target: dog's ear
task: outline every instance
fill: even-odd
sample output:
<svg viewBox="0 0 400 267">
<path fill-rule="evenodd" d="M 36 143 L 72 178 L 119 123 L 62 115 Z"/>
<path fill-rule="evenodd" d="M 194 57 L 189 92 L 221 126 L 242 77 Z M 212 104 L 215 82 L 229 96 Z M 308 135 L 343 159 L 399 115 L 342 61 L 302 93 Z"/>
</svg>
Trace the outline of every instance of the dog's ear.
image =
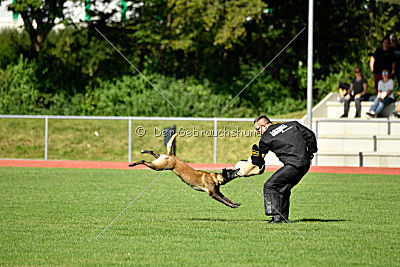
<svg viewBox="0 0 400 267">
<path fill-rule="evenodd" d="M 176 137 L 177 137 L 178 133 L 175 133 L 170 139 L 167 144 L 167 155 L 171 156 L 172 154 L 172 145 Z"/>
</svg>

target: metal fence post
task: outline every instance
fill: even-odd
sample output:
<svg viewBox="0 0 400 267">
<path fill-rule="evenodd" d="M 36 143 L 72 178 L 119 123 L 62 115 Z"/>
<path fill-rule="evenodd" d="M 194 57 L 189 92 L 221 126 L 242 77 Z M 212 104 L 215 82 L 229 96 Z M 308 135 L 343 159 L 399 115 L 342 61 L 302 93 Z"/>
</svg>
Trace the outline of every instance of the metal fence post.
<svg viewBox="0 0 400 267">
<path fill-rule="evenodd" d="M 213 161 L 215 165 L 217 162 L 217 120 L 218 119 L 214 118 L 214 157 Z"/>
<path fill-rule="evenodd" d="M 377 150 L 377 137 L 375 134 L 373 137 L 373 147 L 374 145 L 373 151 L 376 152 Z"/>
<path fill-rule="evenodd" d="M 319 120 L 316 120 L 315 123 L 316 127 L 315 128 L 315 133 L 317 141 L 318 141 L 318 130 Z M 318 153 L 315 153 L 315 158 L 314 163 L 315 161 L 315 166 L 318 166 Z"/>
<path fill-rule="evenodd" d="M 363 167 L 363 153 L 361 152 L 359 152 L 359 167 Z"/>
<path fill-rule="evenodd" d="M 128 150 L 128 162 L 132 162 L 132 120 L 130 117 L 128 120 L 129 127 L 128 132 L 128 141 L 129 145 Z"/>
<path fill-rule="evenodd" d="M 48 158 L 48 116 L 45 116 L 45 147 L 44 156 L 44 160 L 47 160 Z"/>
</svg>

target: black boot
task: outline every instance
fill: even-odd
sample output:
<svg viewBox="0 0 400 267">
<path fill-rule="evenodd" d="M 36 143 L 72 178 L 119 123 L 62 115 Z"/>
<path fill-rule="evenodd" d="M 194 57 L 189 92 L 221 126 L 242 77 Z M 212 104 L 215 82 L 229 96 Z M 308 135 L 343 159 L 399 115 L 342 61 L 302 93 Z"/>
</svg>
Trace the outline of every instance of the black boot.
<svg viewBox="0 0 400 267">
<path fill-rule="evenodd" d="M 269 223 L 282 223 L 282 219 L 280 215 L 274 215 L 270 221 L 267 222 Z"/>
</svg>

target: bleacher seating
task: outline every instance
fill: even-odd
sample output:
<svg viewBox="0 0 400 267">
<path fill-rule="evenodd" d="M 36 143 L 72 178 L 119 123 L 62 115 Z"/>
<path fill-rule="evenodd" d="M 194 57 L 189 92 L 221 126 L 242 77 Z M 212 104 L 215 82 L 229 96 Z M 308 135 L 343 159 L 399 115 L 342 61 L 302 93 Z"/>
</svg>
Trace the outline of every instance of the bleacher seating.
<svg viewBox="0 0 400 267">
<path fill-rule="evenodd" d="M 343 103 L 337 102 L 337 94 L 331 93 L 313 108 L 313 121 L 312 130 L 317 134 L 319 151 L 313 161 L 313 165 L 324 166 L 353 166 L 376 167 L 400 167 L 400 119 L 393 117 L 394 104 L 386 109 L 387 118 L 368 118 L 365 113 L 371 108 L 372 102 L 362 102 L 362 117 L 355 119 L 355 109 L 354 102 L 351 103 L 349 117 L 344 119 L 339 117 L 343 114 Z M 270 165 L 276 165 L 280 163 L 276 156 L 271 153 L 267 156 L 266 162 Z M 307 119 L 306 116 L 301 119 L 306 123 Z"/>
<path fill-rule="evenodd" d="M 362 102 L 362 117 L 355 119 L 355 106 L 354 101 L 351 103 L 349 117 L 344 119 L 339 117 L 343 114 L 343 103 L 337 102 L 337 93 L 331 93 L 326 97 L 313 109 L 313 129 L 316 133 L 318 138 L 319 150 L 313 164 L 324 166 L 347 166 L 384 167 L 400 167 L 400 120 L 391 116 L 395 106 L 394 104 L 385 109 L 386 118 L 368 118 L 365 113 L 371 108 L 373 102 Z M 306 117 L 302 118 L 306 121 Z"/>
</svg>

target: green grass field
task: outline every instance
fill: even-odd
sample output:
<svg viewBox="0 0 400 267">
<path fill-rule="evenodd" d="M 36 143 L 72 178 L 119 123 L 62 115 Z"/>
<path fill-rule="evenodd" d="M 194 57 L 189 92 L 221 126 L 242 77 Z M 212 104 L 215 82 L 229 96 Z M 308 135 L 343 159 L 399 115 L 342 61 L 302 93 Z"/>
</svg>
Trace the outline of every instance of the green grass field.
<svg viewBox="0 0 400 267">
<path fill-rule="evenodd" d="M 107 265 L 111 264 L 136 265 L 211 265 L 220 266 L 243 265 L 339 266 L 346 265 L 360 265 L 389 266 L 400 265 L 399 252 L 400 246 L 399 207 L 400 177 L 387 175 L 328 174 L 310 173 L 293 189 L 290 219 L 295 227 L 304 235 L 305 240 L 287 224 L 268 225 L 263 214 L 263 200 L 246 181 L 240 178 L 222 187 L 221 191 L 229 198 L 243 204 L 237 209 L 231 209 L 212 199 L 205 193 L 195 191 L 183 183 L 171 172 L 163 172 L 147 190 L 96 240 L 96 236 L 159 172 L 148 170 L 109 170 L 30 168 L 11 168 L 1 167 L 0 172 L 0 265 Z M 270 173 L 248 179 L 260 191 Z"/>
</svg>

